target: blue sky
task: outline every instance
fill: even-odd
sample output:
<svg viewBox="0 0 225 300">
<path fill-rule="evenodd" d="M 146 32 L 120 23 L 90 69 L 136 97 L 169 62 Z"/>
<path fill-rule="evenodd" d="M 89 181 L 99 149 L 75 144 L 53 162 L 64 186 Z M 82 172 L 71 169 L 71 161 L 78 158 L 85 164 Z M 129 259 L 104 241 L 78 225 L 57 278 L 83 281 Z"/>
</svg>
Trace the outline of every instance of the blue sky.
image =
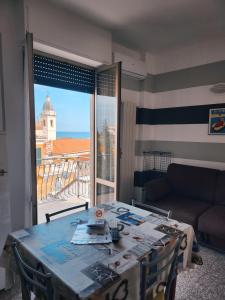
<svg viewBox="0 0 225 300">
<path fill-rule="evenodd" d="M 56 88 L 40 85 L 34 84 L 35 104 L 35 114 L 36 118 L 40 115 L 44 101 L 46 96 L 49 95 L 51 98 L 52 103 L 57 115 L 57 131 L 67 131 L 86 132 L 90 132 L 90 102 L 91 94 L 82 93 L 63 89 Z"/>
</svg>

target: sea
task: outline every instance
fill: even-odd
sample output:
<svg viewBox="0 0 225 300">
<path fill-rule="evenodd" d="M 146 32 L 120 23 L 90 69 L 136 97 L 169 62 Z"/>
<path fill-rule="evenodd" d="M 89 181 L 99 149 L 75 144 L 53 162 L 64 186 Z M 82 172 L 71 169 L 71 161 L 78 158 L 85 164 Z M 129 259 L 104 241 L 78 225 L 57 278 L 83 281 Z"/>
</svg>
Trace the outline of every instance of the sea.
<svg viewBox="0 0 225 300">
<path fill-rule="evenodd" d="M 66 138 L 83 139 L 90 139 L 90 132 L 75 132 L 61 131 L 57 131 L 56 134 L 56 138 L 58 139 L 62 138 Z"/>
</svg>

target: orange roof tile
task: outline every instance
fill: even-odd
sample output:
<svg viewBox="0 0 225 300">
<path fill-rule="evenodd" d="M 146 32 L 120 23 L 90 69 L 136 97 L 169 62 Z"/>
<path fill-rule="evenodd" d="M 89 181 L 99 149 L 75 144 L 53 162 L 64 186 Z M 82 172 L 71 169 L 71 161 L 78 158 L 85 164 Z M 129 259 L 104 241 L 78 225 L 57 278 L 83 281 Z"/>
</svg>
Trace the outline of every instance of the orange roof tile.
<svg viewBox="0 0 225 300">
<path fill-rule="evenodd" d="M 90 140 L 88 139 L 81 139 L 65 138 L 61 138 L 63 139 L 59 139 L 52 141 L 52 154 L 55 155 L 66 153 L 75 153 L 79 152 L 90 151 Z"/>
</svg>

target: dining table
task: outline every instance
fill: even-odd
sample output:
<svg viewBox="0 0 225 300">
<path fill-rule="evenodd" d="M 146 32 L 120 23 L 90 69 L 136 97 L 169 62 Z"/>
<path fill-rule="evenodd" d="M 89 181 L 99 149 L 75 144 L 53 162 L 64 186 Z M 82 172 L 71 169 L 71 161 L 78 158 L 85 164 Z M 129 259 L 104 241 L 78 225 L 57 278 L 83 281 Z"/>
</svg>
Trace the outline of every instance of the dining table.
<svg viewBox="0 0 225 300">
<path fill-rule="evenodd" d="M 123 228 L 120 232 L 120 238 L 118 242 L 112 242 L 105 244 L 75 244 L 71 242 L 78 224 L 86 224 L 96 211 L 95 207 L 80 211 L 37 225 L 10 233 L 5 243 L 4 249 L 0 257 L 0 264 L 11 275 L 17 272 L 11 246 L 15 241 L 19 251 L 27 264 L 46 273 L 50 273 L 54 292 L 54 299 L 64 299 L 73 300 L 77 299 L 102 300 L 132 300 L 139 299 L 140 291 L 140 262 L 143 257 L 147 257 L 149 261 L 157 256 L 167 247 L 177 234 L 182 233 L 184 238 L 179 251 L 179 258 L 178 273 L 192 267 L 191 259 L 193 243 L 195 239 L 195 234 L 192 226 L 143 209 L 138 208 L 122 202 L 117 201 L 112 203 L 104 203 L 96 206 L 104 211 L 104 217 L 108 224 L 115 222 L 123 224 Z M 149 293 L 153 299 L 157 292 L 161 281 L 165 279 L 158 275 L 148 288 Z M 123 215 L 129 213 L 140 217 L 141 221 L 135 224 L 124 221 Z"/>
</svg>

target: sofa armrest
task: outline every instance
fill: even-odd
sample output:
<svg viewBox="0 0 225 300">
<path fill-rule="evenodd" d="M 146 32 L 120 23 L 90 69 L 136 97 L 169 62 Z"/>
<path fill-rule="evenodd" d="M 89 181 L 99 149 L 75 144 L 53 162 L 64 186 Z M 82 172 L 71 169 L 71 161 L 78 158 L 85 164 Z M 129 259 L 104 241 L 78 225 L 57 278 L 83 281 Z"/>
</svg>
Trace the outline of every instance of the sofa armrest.
<svg viewBox="0 0 225 300">
<path fill-rule="evenodd" d="M 146 183 L 144 187 L 145 191 L 146 198 L 145 201 L 151 203 L 156 201 L 166 196 L 171 192 L 171 188 L 169 183 L 167 179 L 165 178 L 157 178 L 159 179 L 152 180 Z"/>
<path fill-rule="evenodd" d="M 171 210 L 167 211 L 163 209 L 161 209 L 157 207 L 144 203 L 133 200 L 132 201 L 132 206 L 134 206 L 151 212 L 161 215 L 165 216 L 167 219 L 171 217 L 172 212 L 170 211 Z"/>
</svg>

